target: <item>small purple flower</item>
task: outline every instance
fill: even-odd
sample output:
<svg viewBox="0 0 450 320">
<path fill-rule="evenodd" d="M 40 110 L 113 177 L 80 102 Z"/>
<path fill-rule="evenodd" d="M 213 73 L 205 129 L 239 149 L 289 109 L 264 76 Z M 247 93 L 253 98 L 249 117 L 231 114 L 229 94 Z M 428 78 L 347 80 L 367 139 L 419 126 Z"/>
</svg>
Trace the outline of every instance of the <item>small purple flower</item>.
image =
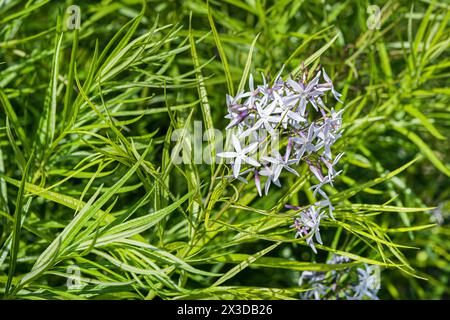
<svg viewBox="0 0 450 320">
<path fill-rule="evenodd" d="M 257 120 L 255 124 L 244 132 L 240 137 L 246 137 L 249 133 L 258 129 L 263 126 L 269 133 L 271 136 L 274 132 L 274 123 L 278 123 L 281 119 L 281 117 L 272 115 L 276 105 L 273 101 L 271 104 L 264 108 L 258 103 L 256 103 L 257 115 Z"/>
<path fill-rule="evenodd" d="M 254 171 L 255 178 L 254 176 L 255 180 L 255 185 L 257 189 L 259 195 L 261 198 L 262 194 L 260 182 L 260 175 L 258 170 L 256 168 Z"/>
<path fill-rule="evenodd" d="M 264 168 L 259 171 L 259 173 L 261 176 L 265 176 L 267 177 L 265 185 L 265 195 L 267 195 L 270 187 L 271 183 L 273 183 L 279 187 L 281 187 L 281 185 L 278 179 L 275 179 L 275 173 L 272 169 L 273 166 L 264 165 Z"/>
<path fill-rule="evenodd" d="M 242 175 L 253 171 L 257 193 L 262 196 L 261 177 L 265 177 L 264 192 L 267 195 L 272 184 L 281 187 L 280 177 L 283 170 L 295 175 L 300 176 L 294 167 L 303 161 L 307 163 L 311 172 L 319 182 L 311 187 L 314 196 L 322 197 L 308 208 L 300 211 L 294 222 L 297 237 L 304 237 L 315 253 L 314 241 L 322 243 L 319 231 L 320 220 L 324 217 L 333 217 L 333 207 L 327 194 L 322 188 L 326 185 L 333 186 L 333 181 L 342 172 L 335 169 L 342 153 L 333 158 L 332 147 L 342 134 L 342 109 L 336 112 L 334 108 L 329 109 L 325 105 L 323 98 L 330 90 L 336 100 L 340 101 L 341 94 L 336 91 L 332 82 L 324 69 L 317 71 L 312 79 L 308 81 L 309 71 L 302 65 L 300 76 L 296 78 L 288 77 L 285 81 L 281 76 L 283 69 L 277 74 L 272 84 L 262 73 L 263 84 L 256 85 L 252 74 L 249 78 L 249 92 L 241 92 L 234 97 L 226 96 L 229 123 L 226 129 L 237 128 L 237 135 L 233 134 L 231 138 L 234 151 L 218 153 L 219 157 L 232 159 L 233 177 L 247 183 Z M 269 145 L 269 140 L 277 141 L 278 137 L 287 140 L 286 153 L 282 156 L 278 150 L 271 151 L 271 155 L 263 156 L 258 161 L 251 156 L 259 148 L 266 149 Z M 321 210 L 328 206 L 328 216 Z M 241 173 L 241 167 L 245 165 L 245 170 Z M 262 130 L 264 139 L 259 138 Z"/>
<path fill-rule="evenodd" d="M 294 218 L 294 223 L 291 227 L 296 228 L 296 238 L 301 237 L 305 237 L 306 242 L 316 254 L 317 252 L 314 243 L 314 237 L 319 244 L 323 244 L 322 241 L 319 228 L 321 219 L 323 217 L 323 213 L 319 207 L 311 206 L 304 210 L 299 213 L 298 217 Z"/>
<path fill-rule="evenodd" d="M 274 180 L 278 180 L 279 177 L 283 169 L 284 169 L 298 176 L 300 175 L 293 169 L 289 166 L 296 162 L 295 158 L 291 160 L 286 157 L 282 157 L 278 151 L 274 151 L 275 155 L 275 159 L 274 157 L 266 156 L 264 156 L 260 159 L 269 162 L 272 164 L 272 169 L 274 173 Z"/>
<path fill-rule="evenodd" d="M 256 150 L 258 146 L 257 141 L 248 146 L 242 149 L 239 139 L 233 134 L 231 137 L 232 144 L 236 152 L 226 152 L 218 153 L 217 156 L 224 158 L 234 158 L 233 169 L 233 175 L 236 179 L 239 175 L 242 163 L 246 163 L 256 167 L 260 166 L 259 162 L 252 158 L 246 154 L 251 154 Z"/>
<path fill-rule="evenodd" d="M 229 129 L 241 123 L 249 116 L 249 112 L 247 110 L 243 110 L 236 113 L 230 113 L 227 117 L 232 120 L 226 128 L 227 129 Z"/>
<path fill-rule="evenodd" d="M 300 299 L 313 299 L 317 300 L 328 299 L 343 299 L 354 300 L 371 299 L 378 300 L 377 294 L 380 288 L 380 266 L 364 264 L 362 268 L 357 268 L 350 266 L 346 268 L 335 269 L 327 272 L 313 271 L 303 271 L 299 278 L 299 285 L 310 290 L 300 293 Z M 349 258 L 344 256 L 333 254 L 331 258 L 325 263 L 330 264 L 345 264 L 351 262 Z"/>
<path fill-rule="evenodd" d="M 377 294 L 380 288 L 380 270 L 379 266 L 374 265 L 370 265 L 364 264 L 365 268 L 357 268 L 358 276 L 359 281 L 357 285 L 353 286 L 354 294 L 351 299 L 361 300 L 366 297 L 372 300 L 378 300 Z"/>
<path fill-rule="evenodd" d="M 342 103 L 342 100 L 341 102 L 340 98 L 342 95 L 335 90 L 332 81 L 327 74 L 324 69 L 322 69 L 324 78 L 325 80 L 331 87 L 332 94 L 333 94 L 336 100 Z"/>
<path fill-rule="evenodd" d="M 314 123 L 309 126 L 307 136 L 302 131 L 298 131 L 298 136 L 291 138 L 294 143 L 295 153 L 298 164 L 305 153 L 309 154 L 317 152 L 321 146 L 320 144 L 314 144 L 317 134 Z"/>
</svg>

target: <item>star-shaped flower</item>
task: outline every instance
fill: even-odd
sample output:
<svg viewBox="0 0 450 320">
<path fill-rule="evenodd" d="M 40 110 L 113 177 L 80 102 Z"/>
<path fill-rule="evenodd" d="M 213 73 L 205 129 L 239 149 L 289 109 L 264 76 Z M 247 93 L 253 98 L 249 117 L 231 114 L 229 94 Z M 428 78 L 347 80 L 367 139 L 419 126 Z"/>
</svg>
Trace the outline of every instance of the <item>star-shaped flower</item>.
<svg viewBox="0 0 450 320">
<path fill-rule="evenodd" d="M 231 120 L 226 129 L 229 129 L 241 123 L 250 115 L 248 111 L 249 110 L 242 110 L 237 113 L 231 112 L 226 116 L 224 117 Z"/>
<path fill-rule="evenodd" d="M 310 206 L 309 208 L 300 212 L 298 217 L 294 219 L 294 224 L 292 225 L 296 230 L 296 237 L 306 237 L 306 242 L 311 248 L 316 254 L 317 252 L 314 243 L 314 237 L 319 244 L 322 244 L 322 240 L 320 235 L 319 228 L 321 219 L 324 215 L 320 208 L 316 206 Z"/>
<path fill-rule="evenodd" d="M 252 132 L 259 129 L 259 128 L 264 127 L 271 135 L 274 134 L 274 128 L 273 123 L 277 123 L 281 120 L 280 116 L 273 116 L 273 112 L 276 106 L 276 102 L 272 102 L 265 108 L 262 107 L 260 103 L 256 103 L 257 113 L 258 117 L 256 118 L 258 119 L 254 125 L 245 131 L 241 134 L 241 138 L 248 136 Z"/>
<path fill-rule="evenodd" d="M 234 158 L 233 167 L 233 176 L 238 179 L 239 174 L 242 163 L 246 163 L 251 165 L 255 167 L 259 167 L 260 163 L 253 158 L 249 157 L 248 154 L 252 154 L 258 147 L 258 142 L 255 142 L 244 148 L 241 147 L 240 140 L 232 133 L 231 140 L 232 144 L 235 150 L 234 152 L 226 152 L 218 153 L 217 156 L 224 158 Z"/>
<path fill-rule="evenodd" d="M 247 101 L 246 102 L 248 109 L 254 109 L 255 107 L 255 102 L 260 91 L 258 87 L 255 89 L 254 85 L 254 81 L 253 76 L 254 75 L 250 74 L 249 79 L 249 86 L 250 92 L 248 93 L 249 97 Z"/>
<path fill-rule="evenodd" d="M 331 154 L 330 147 L 335 143 L 338 138 L 340 138 L 341 134 L 340 130 L 342 122 L 342 115 L 343 109 L 337 112 L 333 108 L 331 111 L 331 115 L 329 118 L 325 113 L 323 119 L 323 124 L 318 127 L 316 131 L 317 133 L 317 137 L 323 141 L 324 151 L 324 155 L 329 159 L 331 159 Z"/>
<path fill-rule="evenodd" d="M 339 161 L 344 154 L 345 153 L 341 153 L 337 155 L 334 160 L 330 161 L 326 159 L 322 158 L 321 159 L 323 163 L 324 163 L 328 170 L 327 176 L 328 174 L 328 180 L 329 180 L 331 185 L 333 186 L 333 183 L 332 183 L 335 177 L 339 175 L 342 170 L 338 171 L 335 170 L 335 166 Z"/>
<path fill-rule="evenodd" d="M 270 85 L 268 81 L 267 82 L 263 73 L 262 75 L 263 81 L 262 85 L 258 86 L 259 93 L 263 94 L 262 95 L 261 102 L 263 105 L 270 101 L 274 99 L 274 94 L 278 93 L 277 92 L 282 90 L 284 86 L 284 82 L 281 77 L 281 74 L 283 70 L 284 66 L 283 67 L 276 77 L 274 81 L 273 85 Z"/>
<path fill-rule="evenodd" d="M 299 163 L 305 152 L 309 154 L 313 153 L 317 151 L 321 148 L 323 143 L 319 143 L 315 146 L 314 142 L 317 136 L 317 130 L 313 122 L 308 129 L 307 137 L 302 131 L 298 131 L 298 136 L 292 138 L 296 149 L 296 155 L 297 163 Z"/>
<path fill-rule="evenodd" d="M 365 264 L 365 269 L 361 268 L 357 269 L 358 274 L 359 282 L 353 289 L 355 292 L 354 296 L 351 298 L 360 300 L 366 297 L 374 300 L 378 300 L 377 293 L 380 288 L 380 270 L 379 266 L 373 265 L 369 265 Z"/>
<path fill-rule="evenodd" d="M 331 85 L 331 89 L 332 93 L 337 101 L 342 102 L 340 99 L 340 98 L 342 95 L 335 90 L 332 81 L 327 74 L 324 69 L 322 69 L 324 78 L 326 82 L 330 85 Z"/>
<path fill-rule="evenodd" d="M 243 98 L 248 97 L 250 94 L 246 92 L 242 92 L 233 97 L 232 96 L 227 94 L 226 97 L 226 101 L 228 109 L 234 112 L 241 111 L 246 108 L 241 104 L 238 102 Z"/>
<path fill-rule="evenodd" d="M 275 158 L 273 157 L 267 156 L 263 156 L 261 159 L 265 161 L 270 162 L 272 165 L 272 169 L 274 173 L 274 180 L 278 180 L 282 170 L 284 169 L 298 176 L 300 175 L 293 169 L 289 166 L 296 162 L 296 160 L 294 159 L 288 159 L 289 155 L 282 157 L 279 152 L 275 150 L 274 152 L 275 154 Z"/>
<path fill-rule="evenodd" d="M 288 126 L 289 121 L 290 121 L 295 124 L 302 123 L 306 122 L 308 120 L 301 115 L 297 112 L 292 111 L 293 106 L 285 102 L 286 98 L 282 98 L 278 96 L 275 100 L 277 104 L 277 106 L 273 112 L 275 114 L 281 114 L 279 122 L 281 122 L 285 130 Z"/>
<path fill-rule="evenodd" d="M 288 79 L 287 83 L 293 92 L 293 94 L 287 100 L 288 104 L 298 105 L 296 109 L 302 117 L 304 116 L 307 103 L 309 102 L 312 104 L 316 111 L 318 111 L 318 107 L 315 100 L 318 97 L 324 94 L 321 90 L 316 90 L 316 86 L 317 86 L 320 79 L 320 70 L 311 82 L 305 85 L 302 80 L 298 82 L 291 79 Z"/>
<path fill-rule="evenodd" d="M 281 182 L 280 184 L 279 180 L 274 178 L 275 174 L 271 167 L 267 165 L 264 165 L 264 168 L 258 171 L 261 176 L 266 176 L 267 178 L 264 188 L 265 190 L 265 195 L 267 195 L 270 188 L 271 183 L 273 183 L 279 187 L 281 187 Z"/>
</svg>

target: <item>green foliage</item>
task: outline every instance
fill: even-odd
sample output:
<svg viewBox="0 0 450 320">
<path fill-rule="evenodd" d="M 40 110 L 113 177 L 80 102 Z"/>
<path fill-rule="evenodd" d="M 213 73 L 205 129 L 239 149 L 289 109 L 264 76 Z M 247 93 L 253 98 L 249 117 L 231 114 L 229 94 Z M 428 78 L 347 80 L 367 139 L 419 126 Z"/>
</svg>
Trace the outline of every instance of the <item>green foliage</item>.
<svg viewBox="0 0 450 320">
<path fill-rule="evenodd" d="M 0 295 L 10 299 L 239 299 L 292 299 L 308 288 L 297 286 L 300 271 L 330 271 L 364 263 L 382 266 L 381 299 L 449 298 L 450 229 L 449 225 L 450 195 L 450 124 L 448 79 L 450 72 L 450 6 L 436 1 L 390 1 L 382 5 L 380 30 L 366 27 L 368 0 L 325 3 L 317 0 L 272 1 L 200 0 L 178 1 L 79 1 L 82 28 L 72 31 L 65 26 L 71 1 L 8 1 L 0 7 Z M 251 72 L 258 83 L 262 72 L 274 76 L 284 64 L 286 72 L 298 73 L 302 61 L 312 73 L 320 64 L 326 69 L 342 96 L 344 134 L 334 147 L 345 155 L 339 165 L 343 172 L 334 185 L 326 190 L 335 205 L 335 220 L 324 220 L 321 229 L 324 245 L 317 245 L 318 255 L 314 255 L 303 239 L 295 239 L 291 225 L 295 212 L 283 208 L 288 203 L 305 207 L 314 202 L 306 167 L 300 168 L 300 178 L 282 176 L 283 186 L 260 199 L 253 185 L 223 178 L 230 172 L 225 164 L 173 164 L 170 155 L 181 147 L 172 141 L 175 129 L 192 130 L 194 120 L 201 120 L 204 129 L 225 129 L 225 94 L 241 93 Z M 350 264 L 334 265 L 325 263 L 332 252 L 351 258 Z M 80 271 L 82 286 L 66 286 L 74 280 L 73 270 Z"/>
</svg>

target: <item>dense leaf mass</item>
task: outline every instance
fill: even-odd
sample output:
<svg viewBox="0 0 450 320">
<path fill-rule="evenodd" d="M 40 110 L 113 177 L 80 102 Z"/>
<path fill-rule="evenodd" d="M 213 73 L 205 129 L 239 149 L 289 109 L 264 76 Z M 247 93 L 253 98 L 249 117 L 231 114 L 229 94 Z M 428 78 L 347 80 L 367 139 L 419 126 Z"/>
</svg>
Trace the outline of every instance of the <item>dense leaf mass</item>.
<svg viewBox="0 0 450 320">
<path fill-rule="evenodd" d="M 436 299 L 449 298 L 450 207 L 450 92 L 448 79 L 450 72 L 450 9 L 446 2 L 393 0 L 374 4 L 369 1 L 263 0 L 246 1 L 160 0 L 94 1 L 0 0 L 0 296 L 12 299 Z M 270 140 L 275 129 L 281 129 L 280 151 L 257 157 L 258 142 L 245 142 L 263 129 Z"/>
</svg>

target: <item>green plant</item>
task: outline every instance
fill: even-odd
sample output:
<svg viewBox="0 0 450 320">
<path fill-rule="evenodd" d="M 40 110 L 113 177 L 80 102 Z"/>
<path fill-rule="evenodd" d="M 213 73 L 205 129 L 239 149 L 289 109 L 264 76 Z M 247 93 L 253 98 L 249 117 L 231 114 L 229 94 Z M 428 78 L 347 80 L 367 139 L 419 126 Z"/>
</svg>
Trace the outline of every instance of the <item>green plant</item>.
<svg viewBox="0 0 450 320">
<path fill-rule="evenodd" d="M 295 299 L 309 287 L 297 285 L 302 271 L 331 272 L 365 264 L 381 266 L 381 298 L 448 298 L 450 235 L 448 220 L 450 163 L 448 138 L 450 131 L 448 74 L 450 37 L 448 5 L 425 1 L 389 1 L 381 7 L 381 29 L 367 29 L 367 1 L 324 4 L 319 1 L 146 1 L 80 1 L 81 29 L 67 30 L 65 11 L 72 1 L 9 1 L 0 6 L 0 290 L 4 298 L 35 299 L 207 299 Z M 291 224 L 296 211 L 284 209 L 287 203 L 304 207 L 317 201 L 310 189 L 312 178 L 305 163 L 298 170 L 300 177 L 283 175 L 284 185 L 261 199 L 253 185 L 222 178 L 231 173 L 225 164 L 172 163 L 171 157 L 182 145 L 173 142 L 175 130 L 192 131 L 195 120 L 200 120 L 204 129 L 224 129 L 227 124 L 225 95 L 242 92 L 251 71 L 259 83 L 259 72 L 274 76 L 283 65 L 298 74 L 302 60 L 312 73 L 320 64 L 328 71 L 343 99 L 343 135 L 334 147 L 346 154 L 339 164 L 343 172 L 333 186 L 324 187 L 335 207 L 334 219 L 323 220 L 320 228 L 324 245 L 316 245 L 319 254 L 314 255 L 303 238 L 296 239 Z M 339 264 L 326 263 L 335 253 L 351 261 Z"/>
</svg>

